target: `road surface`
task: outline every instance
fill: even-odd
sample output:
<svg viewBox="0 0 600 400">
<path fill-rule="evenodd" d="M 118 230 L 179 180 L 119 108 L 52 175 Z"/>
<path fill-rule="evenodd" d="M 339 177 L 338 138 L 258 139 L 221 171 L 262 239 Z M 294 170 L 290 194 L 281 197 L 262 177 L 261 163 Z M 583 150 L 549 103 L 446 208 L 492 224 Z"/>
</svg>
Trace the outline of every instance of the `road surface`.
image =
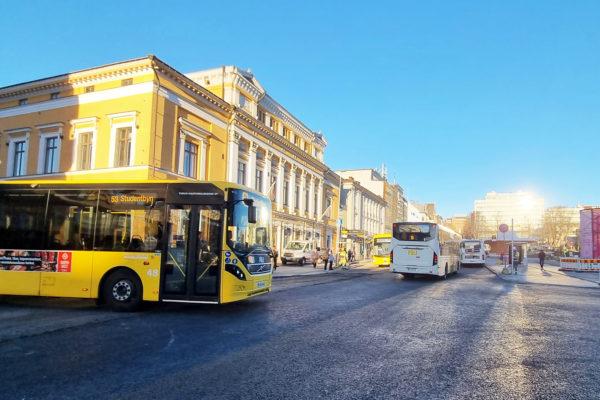
<svg viewBox="0 0 600 400">
<path fill-rule="evenodd" d="M 325 275 L 278 279 L 273 293 L 243 303 L 219 306 L 149 305 L 143 313 L 117 314 L 80 300 L 17 298 L 0 299 L 0 372 L 2 379 L 1 399 L 89 399 L 112 398 L 135 399 L 191 398 L 198 399 L 587 399 L 600 397 L 600 290 L 591 288 L 522 284 L 503 281 L 484 268 L 472 268 L 443 282 L 430 279 L 405 280 L 384 270 L 355 270 Z"/>
</svg>

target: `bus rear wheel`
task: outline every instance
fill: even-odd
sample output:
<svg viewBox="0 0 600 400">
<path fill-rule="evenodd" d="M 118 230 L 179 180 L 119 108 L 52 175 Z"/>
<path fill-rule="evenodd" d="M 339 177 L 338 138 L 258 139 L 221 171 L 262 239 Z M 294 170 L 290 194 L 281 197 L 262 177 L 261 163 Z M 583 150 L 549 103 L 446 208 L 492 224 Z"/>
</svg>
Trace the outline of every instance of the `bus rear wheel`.
<svg viewBox="0 0 600 400">
<path fill-rule="evenodd" d="M 415 276 L 411 273 L 404 273 L 402 274 L 404 279 L 413 279 L 414 277 Z"/>
<path fill-rule="evenodd" d="M 127 271 L 120 270 L 112 273 L 105 281 L 102 292 L 104 301 L 115 311 L 122 312 L 131 312 L 136 310 L 141 306 L 142 300 L 142 287 L 141 283 L 136 275 Z"/>
</svg>

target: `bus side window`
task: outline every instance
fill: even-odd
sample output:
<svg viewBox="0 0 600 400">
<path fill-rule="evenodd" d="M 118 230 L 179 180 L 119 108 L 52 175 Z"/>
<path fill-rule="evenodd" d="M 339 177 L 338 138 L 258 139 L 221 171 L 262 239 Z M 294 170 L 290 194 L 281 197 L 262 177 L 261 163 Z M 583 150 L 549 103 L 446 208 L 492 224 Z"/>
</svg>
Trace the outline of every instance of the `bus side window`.
<svg viewBox="0 0 600 400">
<path fill-rule="evenodd" d="M 125 191 L 100 191 L 100 197 L 95 236 L 95 250 L 115 251 L 152 252 L 159 249 L 163 236 L 164 200 L 155 193 L 142 192 L 131 190 Z"/>
<path fill-rule="evenodd" d="M 95 219 L 95 210 L 97 201 L 98 191 L 75 190 L 51 190 L 49 199 L 46 232 L 47 248 L 54 250 L 92 250 L 93 230 Z"/>
<path fill-rule="evenodd" d="M 46 208 L 47 190 L 17 190 L 13 191 L 3 191 L 0 195 L 0 238 L 2 242 L 2 248 L 9 249 L 39 249 L 43 248 L 43 231 Z"/>
</svg>

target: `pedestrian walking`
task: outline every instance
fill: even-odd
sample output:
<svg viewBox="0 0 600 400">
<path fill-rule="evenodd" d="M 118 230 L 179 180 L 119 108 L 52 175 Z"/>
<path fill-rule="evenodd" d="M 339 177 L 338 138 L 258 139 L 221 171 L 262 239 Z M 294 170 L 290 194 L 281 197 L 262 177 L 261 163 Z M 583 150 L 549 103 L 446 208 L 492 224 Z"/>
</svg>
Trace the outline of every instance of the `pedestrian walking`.
<svg viewBox="0 0 600 400">
<path fill-rule="evenodd" d="M 317 247 L 311 252 L 311 256 L 313 267 L 313 268 L 317 269 L 316 268 L 320 255 L 320 249 L 321 248 Z"/>
<path fill-rule="evenodd" d="M 545 257 L 546 256 L 544 251 L 542 250 L 539 251 L 538 255 L 541 271 L 544 271 L 544 267 Z"/>
<path fill-rule="evenodd" d="M 278 252 L 276 248 L 273 248 L 271 252 L 271 256 L 273 260 L 273 268 L 274 272 L 277 268 L 278 266 Z"/>
<path fill-rule="evenodd" d="M 354 255 L 354 254 L 352 250 L 350 248 L 347 253 L 348 253 L 348 261 L 349 263 L 353 262 L 354 258 L 353 259 Z"/>
<path fill-rule="evenodd" d="M 329 270 L 332 270 L 333 264 L 334 260 L 335 262 L 335 257 L 333 252 L 330 248 L 328 251 L 328 253 L 327 260 L 324 267 L 324 270 L 327 270 L 327 266 L 329 265 Z"/>
</svg>

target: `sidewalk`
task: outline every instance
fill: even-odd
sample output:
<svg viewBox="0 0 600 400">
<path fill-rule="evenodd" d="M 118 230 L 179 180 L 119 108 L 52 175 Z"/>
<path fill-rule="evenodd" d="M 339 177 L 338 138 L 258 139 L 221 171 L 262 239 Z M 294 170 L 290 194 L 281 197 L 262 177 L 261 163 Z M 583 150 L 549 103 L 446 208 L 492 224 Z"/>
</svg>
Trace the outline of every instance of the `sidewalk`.
<svg viewBox="0 0 600 400">
<path fill-rule="evenodd" d="M 284 265 L 286 266 L 279 265 L 273 273 L 273 278 L 281 278 L 299 276 L 306 276 L 330 274 L 342 271 L 344 270 L 340 267 L 335 265 L 333 271 L 323 270 L 323 263 L 319 263 L 316 268 L 313 268 L 312 264 L 305 264 L 304 266 L 296 265 Z M 351 263 L 350 269 L 366 269 L 372 267 L 371 260 L 366 259 Z"/>
<path fill-rule="evenodd" d="M 527 266 L 518 266 L 518 275 L 509 275 L 503 274 L 504 264 L 485 265 L 488 269 L 502 279 L 508 281 L 519 283 L 543 284 L 569 286 L 595 288 L 599 288 L 597 281 L 570 276 L 558 270 L 558 267 L 550 266 L 545 266 L 545 271 L 541 271 L 538 264 L 531 263 Z"/>
</svg>

